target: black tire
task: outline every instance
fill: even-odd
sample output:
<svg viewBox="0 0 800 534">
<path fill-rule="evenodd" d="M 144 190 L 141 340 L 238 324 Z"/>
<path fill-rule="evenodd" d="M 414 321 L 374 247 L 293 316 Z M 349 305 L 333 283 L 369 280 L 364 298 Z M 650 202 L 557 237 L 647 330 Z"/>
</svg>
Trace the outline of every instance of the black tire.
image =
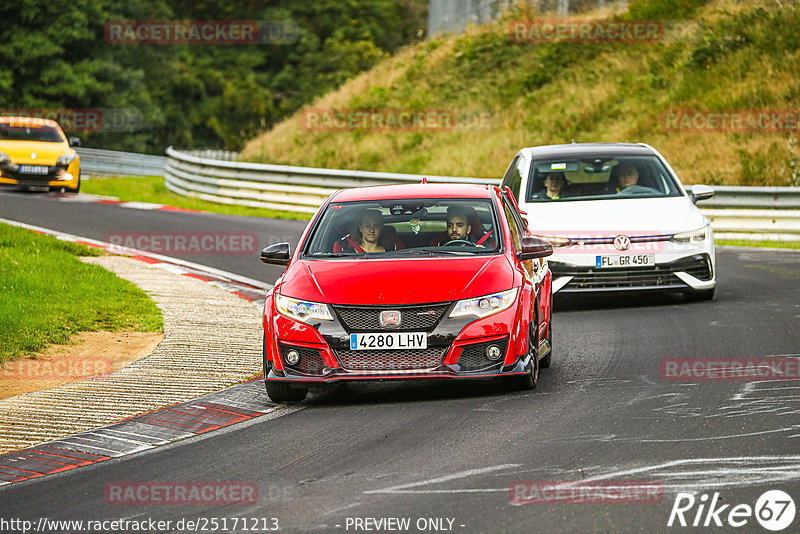
<svg viewBox="0 0 800 534">
<path fill-rule="evenodd" d="M 715 287 L 710 289 L 693 291 L 685 293 L 684 296 L 685 300 L 691 302 L 705 301 L 712 300 L 715 292 Z"/>
<path fill-rule="evenodd" d="M 510 377 L 510 389 L 523 391 L 535 389 L 538 383 L 540 366 L 538 356 L 538 334 L 533 332 L 529 332 L 529 351 L 530 360 L 525 375 Z M 532 325 L 534 331 L 537 331 L 536 327 Z"/>
<path fill-rule="evenodd" d="M 550 316 L 548 326 L 548 332 L 547 341 L 550 348 L 549 352 L 539 361 L 539 365 L 540 369 L 549 368 L 552 362 L 553 345 L 552 324 L 553 298 L 552 292 L 551 291 L 550 300 Z"/>
<path fill-rule="evenodd" d="M 273 402 L 283 403 L 284 402 L 300 402 L 306 398 L 308 391 L 306 388 L 297 388 L 283 382 L 272 380 L 265 380 L 266 390 L 268 395 Z"/>
<path fill-rule="evenodd" d="M 267 377 L 272 367 L 272 362 L 267 359 L 266 337 L 264 334 L 262 352 L 265 383 L 266 390 L 268 395 L 273 402 L 299 402 L 306 398 L 308 390 L 305 388 L 295 388 L 286 383 L 272 380 L 266 380 Z"/>
</svg>

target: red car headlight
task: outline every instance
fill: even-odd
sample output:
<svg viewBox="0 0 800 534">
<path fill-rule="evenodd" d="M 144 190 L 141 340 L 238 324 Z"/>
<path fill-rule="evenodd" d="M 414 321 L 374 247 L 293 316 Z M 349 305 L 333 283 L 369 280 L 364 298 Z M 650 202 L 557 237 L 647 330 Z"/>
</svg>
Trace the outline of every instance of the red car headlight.
<svg viewBox="0 0 800 534">
<path fill-rule="evenodd" d="M 452 318 L 461 317 L 473 315 L 478 318 L 482 318 L 499 312 L 507 309 L 512 306 L 516 300 L 518 288 L 508 290 L 487 295 L 480 297 L 458 301 L 455 307 L 448 317 Z"/>
<path fill-rule="evenodd" d="M 278 311 L 282 314 L 292 319 L 302 322 L 308 323 L 312 321 L 327 320 L 332 321 L 333 318 L 327 305 L 319 303 L 292 298 L 284 296 L 278 295 L 275 302 Z"/>
</svg>

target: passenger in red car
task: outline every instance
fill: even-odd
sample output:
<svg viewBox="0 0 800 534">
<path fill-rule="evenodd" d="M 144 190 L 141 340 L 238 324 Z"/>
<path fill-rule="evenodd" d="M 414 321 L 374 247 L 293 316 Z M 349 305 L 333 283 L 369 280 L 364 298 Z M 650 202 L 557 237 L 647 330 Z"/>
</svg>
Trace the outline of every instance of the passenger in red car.
<svg viewBox="0 0 800 534">
<path fill-rule="evenodd" d="M 381 212 L 377 210 L 367 209 L 362 212 L 356 231 L 340 240 L 342 252 L 373 253 L 384 252 L 397 249 L 396 244 L 391 240 L 387 239 L 383 239 L 383 220 Z"/>
</svg>

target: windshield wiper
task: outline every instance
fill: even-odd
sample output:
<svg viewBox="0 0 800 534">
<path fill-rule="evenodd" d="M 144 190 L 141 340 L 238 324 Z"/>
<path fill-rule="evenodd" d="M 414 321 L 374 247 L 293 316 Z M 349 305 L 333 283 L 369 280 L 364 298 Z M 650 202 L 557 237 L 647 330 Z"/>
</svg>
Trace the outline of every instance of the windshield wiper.
<svg viewBox="0 0 800 534">
<path fill-rule="evenodd" d="M 393 252 L 398 255 L 402 254 L 409 255 L 436 255 L 440 254 L 459 255 L 463 255 L 470 254 L 473 252 L 439 249 L 434 250 L 426 249 L 404 249 Z"/>
<path fill-rule="evenodd" d="M 306 256 L 306 258 L 314 259 L 315 258 L 338 258 L 342 257 L 355 258 L 364 257 L 368 255 L 365 253 L 314 253 Z"/>
</svg>

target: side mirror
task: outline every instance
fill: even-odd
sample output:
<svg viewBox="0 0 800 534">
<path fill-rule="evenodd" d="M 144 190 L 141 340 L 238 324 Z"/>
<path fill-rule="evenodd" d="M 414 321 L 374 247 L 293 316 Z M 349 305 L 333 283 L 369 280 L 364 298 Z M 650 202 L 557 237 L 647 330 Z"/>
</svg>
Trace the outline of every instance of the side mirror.
<svg viewBox="0 0 800 534">
<path fill-rule="evenodd" d="M 521 243 L 522 251 L 516 255 L 520 261 L 525 261 L 549 256 L 553 254 L 553 244 L 538 238 L 530 236 L 522 237 Z"/>
<path fill-rule="evenodd" d="M 713 189 L 706 185 L 694 185 L 691 190 L 691 198 L 692 202 L 696 204 L 698 201 L 703 200 L 709 199 L 713 197 L 715 193 Z"/>
<path fill-rule="evenodd" d="M 81 144 L 80 138 L 76 137 L 70 137 L 69 140 L 69 146 L 72 147 L 79 147 Z"/>
<path fill-rule="evenodd" d="M 291 257 L 290 246 L 291 245 L 287 242 L 270 245 L 261 250 L 260 259 L 264 263 L 287 266 Z"/>
</svg>

